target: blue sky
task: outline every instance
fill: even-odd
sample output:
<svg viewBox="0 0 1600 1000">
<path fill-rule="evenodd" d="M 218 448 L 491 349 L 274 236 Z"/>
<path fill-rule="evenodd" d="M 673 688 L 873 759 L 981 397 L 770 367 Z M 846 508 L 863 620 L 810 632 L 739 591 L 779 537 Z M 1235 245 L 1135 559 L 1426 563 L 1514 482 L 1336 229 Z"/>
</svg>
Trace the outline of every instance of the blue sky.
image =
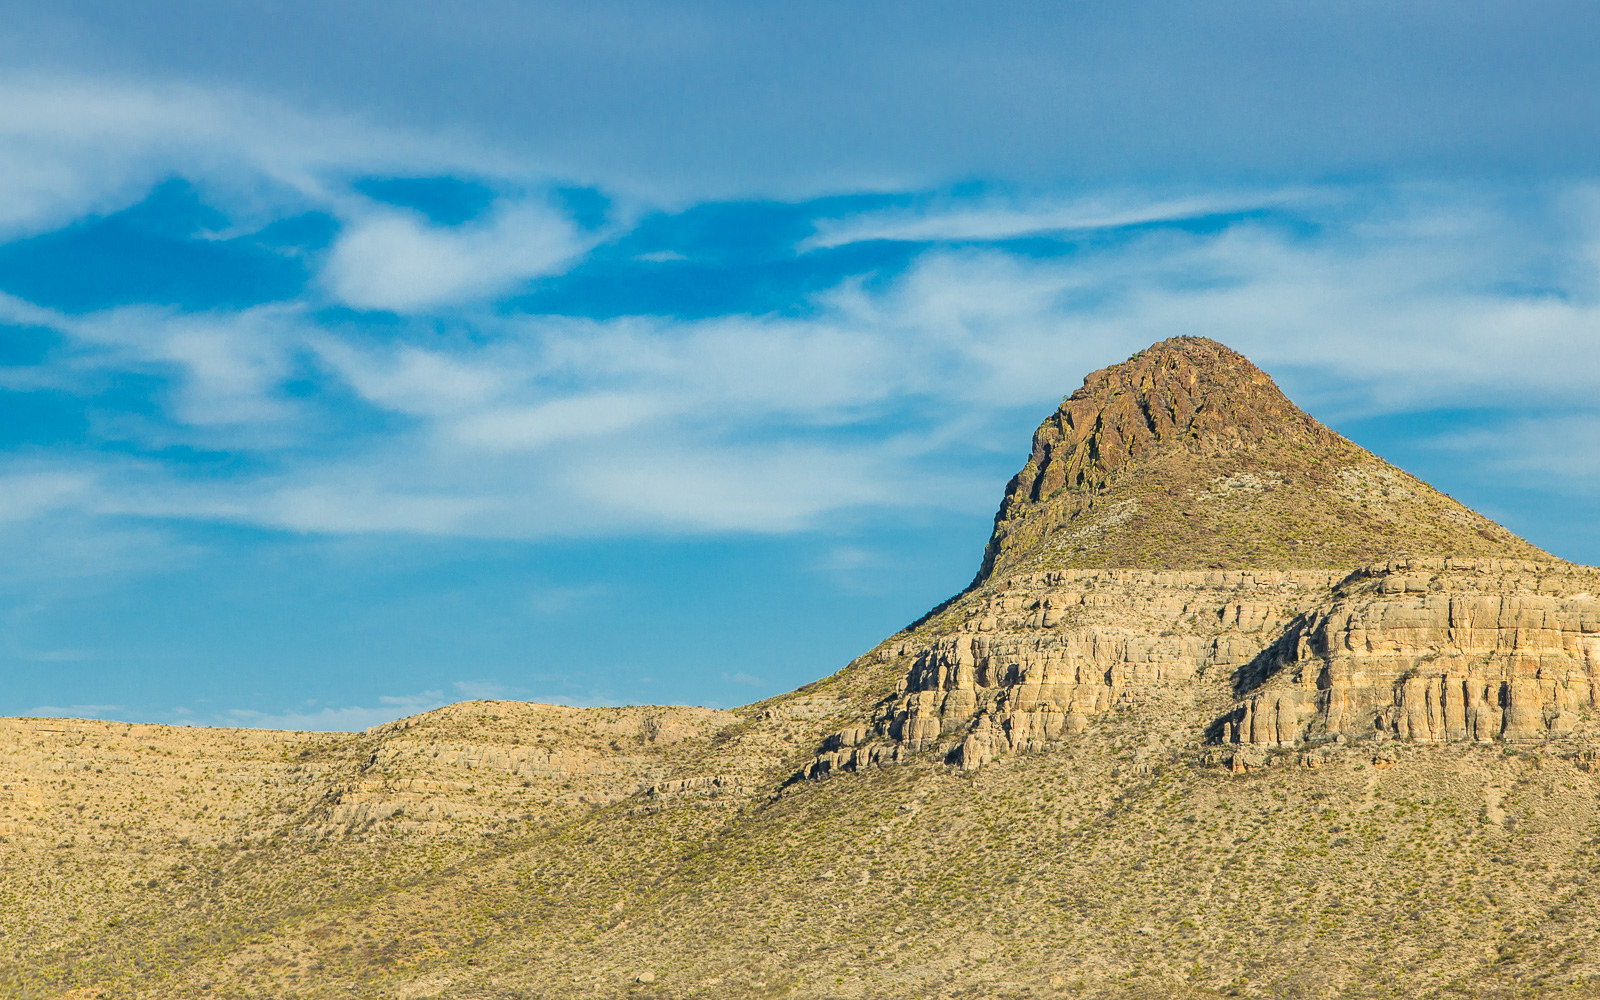
<svg viewBox="0 0 1600 1000">
<path fill-rule="evenodd" d="M 469 696 L 570 702 L 742 704 L 823 676 L 970 580 L 1004 483 L 1023 460 L 1031 430 L 1086 373 L 1172 334 L 1208 334 L 1246 352 L 1316 416 L 1564 557 L 1598 563 L 1600 268 L 1600 16 L 1590 4 L 995 4 L 500 4 L 0 4 L 0 655 L 0 713 L 352 729 Z"/>
</svg>

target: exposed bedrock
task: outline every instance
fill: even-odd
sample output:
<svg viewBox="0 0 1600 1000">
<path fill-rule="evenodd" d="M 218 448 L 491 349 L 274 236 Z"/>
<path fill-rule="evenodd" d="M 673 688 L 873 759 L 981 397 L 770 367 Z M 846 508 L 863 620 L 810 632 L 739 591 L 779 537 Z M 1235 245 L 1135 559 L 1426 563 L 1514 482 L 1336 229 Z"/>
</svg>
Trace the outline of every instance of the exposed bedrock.
<svg viewBox="0 0 1600 1000">
<path fill-rule="evenodd" d="M 1284 747 L 1308 740 L 1373 737 L 1436 742 L 1540 739 L 1600 731 L 1594 719 L 1600 700 L 1600 575 L 1590 568 L 1557 563 L 1411 559 L 1363 569 L 1338 582 L 1322 571 L 1190 571 L 1070 570 L 1013 577 L 984 600 L 971 602 L 947 633 L 904 641 L 884 653 L 906 663 L 901 689 L 868 719 L 831 736 L 805 773 L 812 776 L 898 760 L 909 753 L 938 752 L 969 768 L 1002 754 L 1044 752 L 1117 710 L 1134 713 L 1173 743 L 1198 740 Z"/>
<path fill-rule="evenodd" d="M 1600 574 L 1586 567 L 1488 561 L 1411 561 L 1365 571 L 1350 580 L 1330 608 L 1297 622 L 1266 655 L 1260 687 L 1221 720 L 1217 735 L 1229 742 L 1283 745 L 1310 737 L 1377 734 L 1429 742 L 1539 739 L 1588 731 L 1600 694 L 1600 603 L 1590 594 L 1600 588 Z"/>
<path fill-rule="evenodd" d="M 813 775 L 899 759 L 904 754 L 941 750 L 957 763 L 973 766 L 1004 752 L 1039 752 L 1083 729 L 1111 710 L 1137 711 L 1170 718 L 1174 732 L 1193 730 L 1231 697 L 1233 675 L 1257 657 L 1303 611 L 1325 601 L 1335 580 L 1327 571 L 1201 571 L 1065 570 L 1010 577 L 982 599 L 964 604 L 961 618 L 943 625 L 950 631 L 903 641 L 886 653 L 907 664 L 898 694 L 882 703 L 870 720 L 832 735 L 807 772 Z"/>
</svg>

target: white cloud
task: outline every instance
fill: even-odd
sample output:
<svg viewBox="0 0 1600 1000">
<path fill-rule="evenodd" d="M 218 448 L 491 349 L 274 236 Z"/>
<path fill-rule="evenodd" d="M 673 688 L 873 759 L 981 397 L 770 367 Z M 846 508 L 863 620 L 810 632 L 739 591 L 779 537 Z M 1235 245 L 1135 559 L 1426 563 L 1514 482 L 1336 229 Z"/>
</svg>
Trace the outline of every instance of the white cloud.
<svg viewBox="0 0 1600 1000">
<path fill-rule="evenodd" d="M 1600 404 L 1585 414 L 1548 413 L 1512 418 L 1503 425 L 1467 431 L 1445 431 L 1431 437 L 1428 443 L 1501 476 L 1517 477 L 1523 481 L 1564 482 L 1585 493 L 1592 493 L 1600 483 Z"/>
<path fill-rule="evenodd" d="M 82 596 L 103 579 L 180 569 L 192 565 L 200 547 L 171 525 L 122 519 L 107 509 L 114 501 L 119 479 L 101 469 L 87 475 L 74 471 L 64 475 L 84 477 L 72 489 L 52 494 L 51 502 L 26 509 L 12 508 L 16 520 L 0 521 L 0 548 L 7 556 L 0 564 L 0 589 L 25 602 L 46 601 L 54 595 Z M 15 483 L 17 475 L 10 473 L 0 477 L 0 490 Z M 22 477 L 39 473 L 23 472 Z"/>
<path fill-rule="evenodd" d="M 537 404 L 488 408 L 456 421 L 447 433 L 466 447 L 491 452 L 510 452 L 538 450 L 559 442 L 608 437 L 627 431 L 662 413 L 666 406 L 659 397 L 611 392 L 563 398 Z"/>
<path fill-rule="evenodd" d="M 951 199 L 913 207 L 897 208 L 845 217 L 817 220 L 814 234 L 799 244 L 802 250 L 823 249 L 858 242 L 878 240 L 918 242 L 987 242 L 1064 232 L 1110 229 L 1157 222 L 1169 222 L 1325 200 L 1328 190 L 1307 189 L 1267 193 L 1257 191 L 1232 194 L 1211 193 L 1154 199 L 1139 193 L 1086 197 L 1073 200 L 1041 199 L 1026 201 L 987 199 L 975 204 L 967 200 Z"/>
<path fill-rule="evenodd" d="M 503 366 L 454 356 L 442 350 L 430 350 L 404 345 L 381 352 L 361 350 L 330 335 L 314 337 L 313 348 L 361 398 L 394 412 L 420 416 L 446 416 L 489 404 L 502 395 L 518 377 L 518 373 Z"/>
<path fill-rule="evenodd" d="M 25 718 L 52 719 L 97 719 L 114 718 L 125 711 L 125 706 L 119 705 L 85 704 L 74 704 L 65 706 L 47 705 L 37 706 L 20 714 Z"/>
<path fill-rule="evenodd" d="M 387 489 L 382 482 L 360 481 L 342 482 L 337 478 L 313 474 L 299 482 L 261 492 L 251 488 L 229 491 L 239 498 L 231 505 L 220 504 L 212 509 L 220 519 L 257 523 L 306 533 L 341 533 L 496 534 L 478 527 L 502 506 L 506 498 L 463 491 L 459 483 L 442 484 L 429 492 L 424 482 L 403 483 Z M 171 515 L 206 515 L 205 507 L 186 509 L 182 499 L 170 509 Z"/>
<path fill-rule="evenodd" d="M 63 315 L 53 310 L 43 308 L 0 291 L 0 320 L 23 326 L 56 327 L 66 321 Z"/>
<path fill-rule="evenodd" d="M 457 681 L 451 684 L 457 696 L 471 700 L 496 700 L 508 698 L 511 693 L 506 686 L 496 683 L 484 681 Z"/>
<path fill-rule="evenodd" d="M 281 386 L 293 372 L 303 336 L 292 307 L 264 306 L 236 313 L 188 314 L 171 310 L 132 306 L 81 319 L 57 323 L 84 343 L 101 347 L 105 353 L 84 361 L 85 366 L 122 371 L 177 369 L 176 392 L 170 400 L 170 416 L 178 423 L 192 429 L 228 429 L 236 432 L 227 439 L 232 447 L 244 446 L 247 438 L 279 439 L 271 430 L 296 419 L 300 408 L 281 392 Z"/>
<path fill-rule="evenodd" d="M 863 447 L 806 447 L 801 445 L 696 447 L 673 444 L 631 449 L 620 454 L 603 450 L 574 460 L 566 487 L 605 519 L 643 529 L 675 531 L 792 531 L 810 526 L 825 512 L 866 505 L 920 506 L 949 500 L 949 496 L 927 494 L 927 474 L 919 475 L 880 444 Z M 914 485 L 921 496 L 897 495 L 903 485 Z M 905 475 L 897 484 L 895 471 Z"/>
<path fill-rule="evenodd" d="M 1493 259 L 1493 232 L 1454 235 L 1438 242 L 1401 239 L 1363 243 L 1304 244 L 1264 229 L 1241 227 L 1214 239 L 1193 241 L 1159 257 L 1160 271 L 1129 287 L 1116 260 L 1090 265 L 1090 278 L 1120 291 L 1117 301 L 1073 319 L 1074 328 L 1121 335 L 1136 344 L 1179 332 L 1210 336 L 1240 349 L 1269 370 L 1279 370 L 1294 396 L 1334 418 L 1454 406 L 1591 405 L 1593 396 L 1581 364 L 1600 327 L 1600 312 L 1587 288 L 1572 289 L 1574 294 L 1515 295 L 1492 287 L 1499 272 L 1517 264 Z"/>
<path fill-rule="evenodd" d="M 94 482 L 93 477 L 82 471 L 46 470 L 35 471 L 0 472 L 0 524 L 30 520 L 48 512 L 71 506 L 74 501 L 90 490 Z"/>
<path fill-rule="evenodd" d="M 441 707 L 449 703 L 442 691 L 433 690 L 405 696 L 380 696 L 377 706 L 326 706 L 319 709 L 286 710 L 275 714 L 246 709 L 233 709 L 213 717 L 211 725 L 299 731 L 345 732 L 361 730 Z"/>
<path fill-rule="evenodd" d="M 176 174 L 226 199 L 236 215 L 269 218 L 286 207 L 331 206 L 340 212 L 355 201 L 343 191 L 343 179 L 359 173 L 401 172 L 490 174 L 531 179 L 535 172 L 486 146 L 460 134 L 407 132 L 349 115 L 304 113 L 272 100 L 225 89 L 90 76 L 0 74 L 0 206 L 0 234 L 12 236 L 54 227 L 87 214 L 117 209 L 141 197 L 153 184 Z"/>
<path fill-rule="evenodd" d="M 486 218 L 458 227 L 433 226 L 415 213 L 379 204 L 350 192 L 350 179 L 365 175 L 494 177 L 512 189 L 541 189 L 551 183 L 551 173 L 468 137 L 443 131 L 410 133 L 347 115 L 302 112 L 260 97 L 220 89 L 100 78 L 0 74 L 0 239 L 17 238 L 134 204 L 159 182 L 177 175 L 198 186 L 206 199 L 223 207 L 240 233 L 286 215 L 315 208 L 335 215 L 344 225 L 325 261 L 322 284 L 339 301 L 359 308 L 411 312 L 474 300 L 566 266 L 595 242 L 552 205 L 536 197 L 502 198 Z"/>
<path fill-rule="evenodd" d="M 534 201 L 503 206 L 484 221 L 453 227 L 432 226 L 414 213 L 378 208 L 349 221 L 332 248 L 322 279 L 334 297 L 355 308 L 412 312 L 489 297 L 534 276 L 550 273 L 565 266 L 586 249 L 588 241 L 581 239 L 572 222 L 551 207 Z"/>
</svg>

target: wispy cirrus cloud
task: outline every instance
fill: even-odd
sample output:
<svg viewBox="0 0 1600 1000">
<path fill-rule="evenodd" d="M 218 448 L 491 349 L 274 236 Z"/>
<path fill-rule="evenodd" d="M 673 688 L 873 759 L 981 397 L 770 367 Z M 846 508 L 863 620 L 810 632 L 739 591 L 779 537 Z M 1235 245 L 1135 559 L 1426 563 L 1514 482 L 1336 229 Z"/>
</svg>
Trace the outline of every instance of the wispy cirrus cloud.
<svg viewBox="0 0 1600 1000">
<path fill-rule="evenodd" d="M 1493 426 L 1444 431 L 1432 437 L 1428 444 L 1461 460 L 1485 466 L 1486 471 L 1524 482 L 1530 479 L 1548 485 L 1561 484 L 1578 494 L 1593 495 L 1600 483 L 1600 406 L 1587 412 L 1556 411 L 1531 415 L 1505 414 Z"/>
<path fill-rule="evenodd" d="M 56 226 L 88 214 L 103 212 L 129 204 L 166 176 L 185 176 L 227 197 L 236 212 L 277 211 L 288 205 L 327 201 L 341 197 L 337 181 L 353 171 L 393 168 L 448 170 L 491 159 L 491 153 L 464 142 L 453 151 L 438 139 L 378 126 L 354 116 L 305 114 L 263 96 L 216 88 L 89 76 L 33 73 L 0 75 L 0 176 L 7 178 L 0 195 L 0 232 L 13 236 Z"/>
<path fill-rule="evenodd" d="M 1155 223 L 1171 223 L 1246 212 L 1261 212 L 1281 207 L 1310 205 L 1328 200 L 1335 191 L 1308 187 L 1279 191 L 1210 192 L 1176 197 L 1154 197 L 1144 192 L 1087 196 L 1074 199 L 1048 198 L 1022 199 L 991 196 L 927 199 L 918 204 L 836 218 L 817 219 L 814 233 L 799 244 L 801 250 L 825 249 L 853 243 L 882 240 L 922 243 L 978 243 L 1011 240 L 1026 237 L 1124 228 Z"/>
<path fill-rule="evenodd" d="M 40 705 L 21 713 L 24 718 L 55 719 L 98 718 L 113 717 L 125 710 L 125 706 L 113 704 L 73 704 L 69 705 Z"/>
<path fill-rule="evenodd" d="M 231 223 L 209 239 L 249 233 L 296 213 L 324 212 L 340 222 L 336 238 L 317 262 L 320 289 L 335 302 L 361 309 L 419 312 L 492 297 L 522 280 L 560 270 L 594 244 L 599 234 L 582 230 L 542 193 L 557 181 L 551 172 L 483 141 L 447 130 L 408 131 L 347 113 L 304 111 L 249 91 L 96 76 L 0 73 L 0 238 L 16 239 L 129 207 L 166 179 L 177 177 L 198 188 L 208 203 L 224 208 Z M 356 180 L 390 175 L 492 177 L 502 188 L 485 217 L 463 225 L 440 226 L 403 207 L 379 203 L 356 191 Z"/>
<path fill-rule="evenodd" d="M 26 467 L 0 476 L 0 523 L 23 521 L 33 518 L 44 512 L 61 507 L 92 487 L 92 478 L 85 473 L 65 470 L 24 471 Z"/>
</svg>

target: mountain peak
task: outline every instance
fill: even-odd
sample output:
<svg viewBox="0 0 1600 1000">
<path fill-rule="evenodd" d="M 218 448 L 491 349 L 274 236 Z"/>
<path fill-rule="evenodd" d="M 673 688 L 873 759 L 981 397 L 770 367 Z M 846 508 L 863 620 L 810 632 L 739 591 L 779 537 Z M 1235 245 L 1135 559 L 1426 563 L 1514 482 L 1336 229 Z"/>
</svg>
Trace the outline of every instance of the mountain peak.
<svg viewBox="0 0 1600 1000">
<path fill-rule="evenodd" d="M 1271 437 L 1295 439 L 1309 445 L 1327 447 L 1343 440 L 1290 402 L 1267 375 L 1245 357 L 1207 338 L 1179 337 L 1160 342 L 1120 364 L 1094 372 L 1035 433 L 1031 458 L 1013 485 L 1035 501 L 1063 487 L 1078 489 L 1102 489 L 1120 467 L 1164 446 L 1176 446 L 1195 455 L 1227 453 L 1251 447 Z"/>
<path fill-rule="evenodd" d="M 1134 566 L 1157 568 L 1352 566 L 1400 555 L 1482 555 L 1548 559 L 1547 554 L 1327 428 L 1290 401 L 1264 371 L 1232 349 L 1208 338 L 1177 337 L 1155 344 L 1119 364 L 1092 373 L 1035 432 L 1030 458 L 1008 486 L 976 585 L 1001 569 Z"/>
</svg>

